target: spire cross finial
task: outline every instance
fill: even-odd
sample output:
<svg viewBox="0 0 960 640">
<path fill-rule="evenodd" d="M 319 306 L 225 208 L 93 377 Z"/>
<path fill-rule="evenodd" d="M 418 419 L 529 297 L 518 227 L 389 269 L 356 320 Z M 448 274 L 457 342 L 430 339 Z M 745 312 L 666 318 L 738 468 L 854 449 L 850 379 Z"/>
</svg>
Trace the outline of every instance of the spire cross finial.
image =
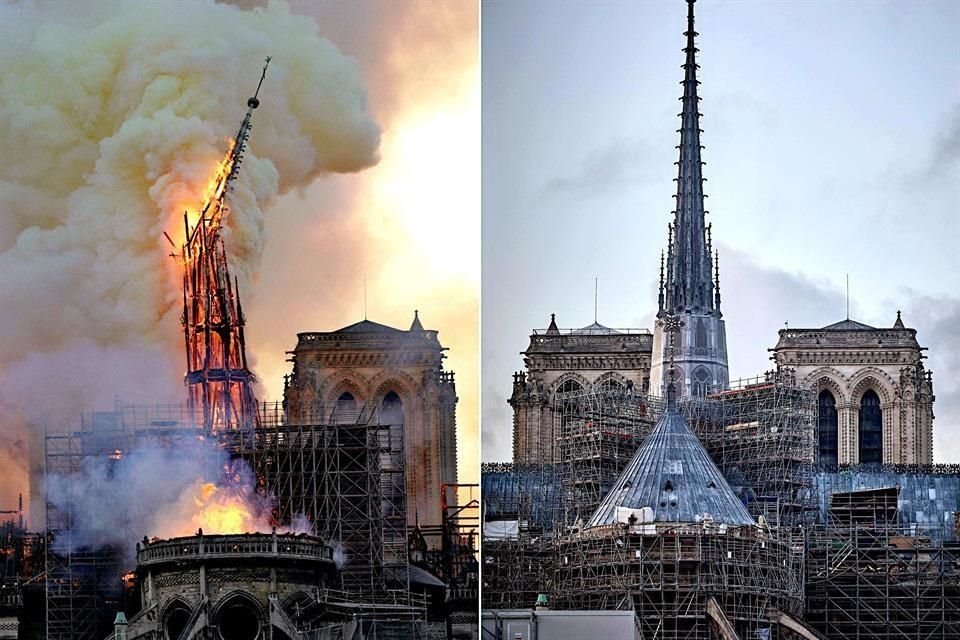
<svg viewBox="0 0 960 640">
<path fill-rule="evenodd" d="M 664 331 L 668 336 L 668 348 L 669 356 L 668 379 L 667 391 L 668 407 L 675 408 L 675 397 L 676 393 L 675 380 L 675 353 L 676 349 L 675 342 L 676 336 L 686 324 L 679 317 L 672 313 L 668 313 L 663 320 L 663 327 Z"/>
</svg>

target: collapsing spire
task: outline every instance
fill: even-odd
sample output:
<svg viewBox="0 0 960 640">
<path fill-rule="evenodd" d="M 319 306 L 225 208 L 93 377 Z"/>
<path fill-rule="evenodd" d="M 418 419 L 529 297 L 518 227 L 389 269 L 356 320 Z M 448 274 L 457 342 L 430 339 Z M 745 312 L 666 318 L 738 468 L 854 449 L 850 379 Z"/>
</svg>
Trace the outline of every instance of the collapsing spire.
<svg viewBox="0 0 960 640">
<path fill-rule="evenodd" d="M 259 105 L 258 95 L 270 60 L 268 56 L 255 94 L 247 102 L 248 109 L 232 146 L 214 178 L 206 200 L 201 206 L 198 219 L 192 228 L 186 211 L 184 217 L 186 239 L 180 257 L 183 270 L 183 323 L 187 364 L 185 379 L 188 393 L 188 405 L 207 433 L 235 429 L 255 427 L 258 419 L 253 389 L 254 377 L 249 368 L 245 351 L 244 318 L 239 296 L 239 286 L 236 278 L 231 278 L 226 248 L 221 232 L 225 213 L 228 209 L 227 195 L 238 173 L 252 125 L 252 113 Z"/>
<path fill-rule="evenodd" d="M 688 0 L 688 25 L 685 33 L 686 39 L 683 88 L 680 136 L 676 201 L 673 221 L 670 232 L 666 279 L 662 287 L 663 301 L 660 305 L 658 318 L 670 312 L 697 312 L 720 316 L 720 310 L 713 293 L 714 284 L 711 252 L 705 221 L 705 215 L 701 152 L 698 103 L 699 104 L 696 56 L 693 4 L 695 0 Z"/>
</svg>

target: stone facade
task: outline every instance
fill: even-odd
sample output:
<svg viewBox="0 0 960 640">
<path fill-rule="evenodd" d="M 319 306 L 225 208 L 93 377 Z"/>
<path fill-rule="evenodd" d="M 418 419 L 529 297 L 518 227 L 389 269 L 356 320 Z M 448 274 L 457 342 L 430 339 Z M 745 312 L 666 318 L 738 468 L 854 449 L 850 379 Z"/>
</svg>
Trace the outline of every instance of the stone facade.
<svg viewBox="0 0 960 640">
<path fill-rule="evenodd" d="M 513 390 L 509 402 L 514 411 L 513 426 L 513 453 L 515 462 L 552 462 L 558 460 L 559 452 L 555 442 L 562 432 L 563 420 L 560 394 L 581 391 L 585 391 L 605 385 L 621 385 L 646 392 L 649 388 L 652 335 L 645 329 L 614 330 L 596 323 L 582 329 L 560 330 L 553 317 L 547 330 L 535 330 L 524 354 L 525 371 L 514 373 Z"/>
<path fill-rule="evenodd" d="M 778 367 L 793 370 L 798 382 L 818 393 L 820 462 L 844 464 L 880 461 L 875 459 L 864 459 L 873 453 L 865 448 L 864 434 L 874 420 L 883 441 L 879 443 L 883 463 L 930 464 L 933 460 L 933 407 L 932 372 L 926 371 L 923 364 L 923 348 L 917 343 L 916 330 L 904 327 L 899 312 L 893 328 L 879 329 L 848 319 L 819 329 L 784 329 L 779 331 L 779 342 L 771 351 Z M 836 453 L 830 432 L 835 429 Z"/>
<path fill-rule="evenodd" d="M 289 419 L 322 423 L 375 423 L 402 426 L 406 477 L 408 523 L 441 524 L 441 484 L 457 482 L 455 412 L 457 399 L 453 372 L 443 370 L 444 351 L 434 330 L 425 330 L 416 315 L 410 329 L 404 331 L 366 320 L 333 332 L 299 334 L 297 348 L 292 352 L 293 372 L 287 377 L 284 393 L 284 407 Z"/>
</svg>

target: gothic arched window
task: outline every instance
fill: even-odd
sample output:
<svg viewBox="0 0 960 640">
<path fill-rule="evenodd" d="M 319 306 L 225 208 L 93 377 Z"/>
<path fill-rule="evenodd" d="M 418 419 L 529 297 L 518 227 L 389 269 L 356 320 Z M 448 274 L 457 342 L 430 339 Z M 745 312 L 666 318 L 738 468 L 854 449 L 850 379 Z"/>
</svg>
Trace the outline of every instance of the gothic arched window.
<svg viewBox="0 0 960 640">
<path fill-rule="evenodd" d="M 706 324 L 703 319 L 698 319 L 696 326 L 694 340 L 694 345 L 697 350 L 697 353 L 702 353 L 708 348 L 708 341 Z"/>
<path fill-rule="evenodd" d="M 382 402 L 381 409 L 381 423 L 388 425 L 402 425 L 404 421 L 404 414 L 403 403 L 397 392 L 391 391 L 385 395 Z"/>
<path fill-rule="evenodd" d="M 335 422 L 339 424 L 347 424 L 357 421 L 359 413 L 357 402 L 354 396 L 350 392 L 345 392 L 340 395 L 336 401 L 334 412 Z"/>
<path fill-rule="evenodd" d="M 607 393 L 619 393 L 624 391 L 625 385 L 620 380 L 610 377 L 612 378 L 607 378 L 600 382 L 599 387 L 600 391 Z"/>
<path fill-rule="evenodd" d="M 860 464 L 881 463 L 883 454 L 882 447 L 882 411 L 879 398 L 874 390 L 869 390 L 864 393 L 860 403 L 859 422 L 859 460 Z"/>
<path fill-rule="evenodd" d="M 835 397 L 829 390 L 822 390 L 818 397 L 818 432 L 819 460 L 822 465 L 838 465 L 838 416 Z"/>
<path fill-rule="evenodd" d="M 560 431 L 558 435 L 566 435 L 568 425 L 571 421 L 579 412 L 580 401 L 573 397 L 579 394 L 583 390 L 583 386 L 577 381 L 572 379 L 567 379 L 559 386 L 556 391 L 554 406 L 560 409 Z"/>
<path fill-rule="evenodd" d="M 691 395 L 694 397 L 705 397 L 709 389 L 711 382 L 711 377 L 709 372 L 705 367 L 700 367 L 694 370 L 691 382 Z"/>
</svg>

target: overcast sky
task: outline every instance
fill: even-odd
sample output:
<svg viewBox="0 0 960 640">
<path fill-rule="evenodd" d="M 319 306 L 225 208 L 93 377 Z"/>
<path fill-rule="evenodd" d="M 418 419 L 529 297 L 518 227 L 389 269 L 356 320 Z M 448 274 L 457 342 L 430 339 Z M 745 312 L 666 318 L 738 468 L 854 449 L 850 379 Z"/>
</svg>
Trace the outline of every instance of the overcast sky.
<svg viewBox="0 0 960 640">
<path fill-rule="evenodd" d="M 960 251 L 960 40 L 960 2 L 727 2 L 702 0 L 696 4 L 701 104 L 708 216 L 720 254 L 720 277 L 732 378 L 757 375 L 770 366 L 768 351 L 786 321 L 793 327 L 820 327 L 845 317 L 845 274 L 849 274 L 851 318 L 878 327 L 892 326 L 898 309 L 929 351 L 927 366 L 934 371 L 935 461 L 960 461 Z M 593 278 L 599 276 L 599 322 L 612 327 L 653 327 L 660 250 L 664 248 L 675 186 L 679 118 L 686 4 L 674 2 L 483 2 L 482 17 L 482 411 L 484 460 L 511 459 L 510 373 L 520 369 L 531 328 L 545 328 L 553 311 L 561 328 L 583 326 L 593 321 Z"/>
</svg>

